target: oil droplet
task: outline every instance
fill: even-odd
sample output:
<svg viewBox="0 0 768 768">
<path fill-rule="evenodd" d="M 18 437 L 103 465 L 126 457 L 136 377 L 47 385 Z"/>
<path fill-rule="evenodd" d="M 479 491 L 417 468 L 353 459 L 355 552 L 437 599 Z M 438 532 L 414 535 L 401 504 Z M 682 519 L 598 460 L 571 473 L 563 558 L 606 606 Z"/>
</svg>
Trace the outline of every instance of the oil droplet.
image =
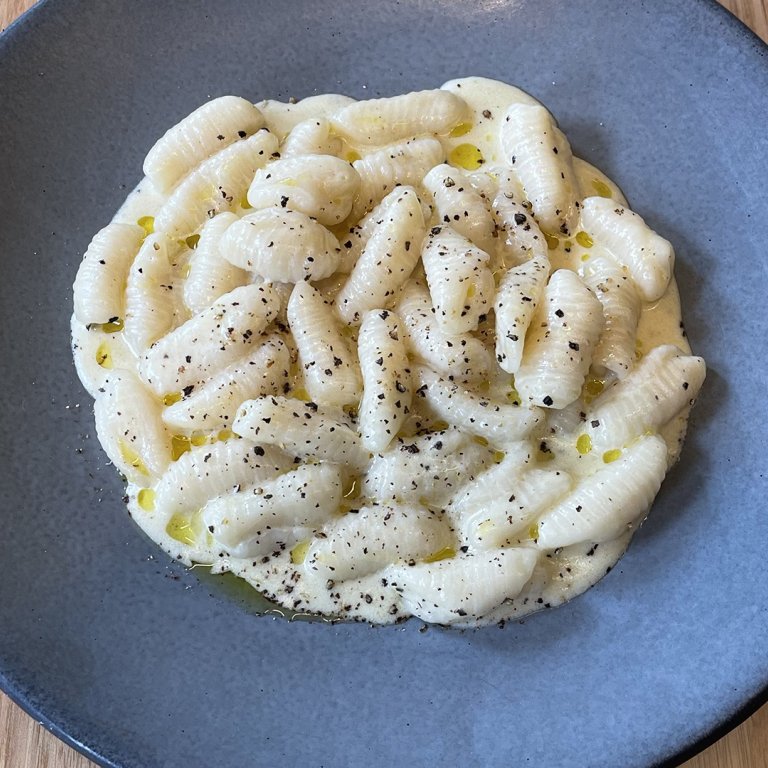
<svg viewBox="0 0 768 768">
<path fill-rule="evenodd" d="M 190 439 L 191 444 L 194 446 L 199 446 L 204 445 L 209 442 L 208 436 L 202 433 L 198 433 L 193 435 Z"/>
<path fill-rule="evenodd" d="M 154 216 L 142 216 L 137 221 L 138 226 L 142 227 L 145 232 L 145 236 L 152 234 L 154 231 Z"/>
<path fill-rule="evenodd" d="M 576 443 L 576 447 L 579 454 L 584 455 L 588 454 L 592 449 L 592 444 L 591 437 L 587 434 L 583 434 L 578 437 Z"/>
<path fill-rule="evenodd" d="M 578 231 L 575 236 L 576 242 L 581 246 L 585 248 L 589 248 L 593 247 L 594 243 L 592 239 L 587 232 L 583 231 Z"/>
<path fill-rule="evenodd" d="M 359 408 L 357 404 L 348 404 L 343 406 L 343 411 L 349 416 L 353 418 L 357 418 Z"/>
<path fill-rule="evenodd" d="M 602 181 L 598 179 L 592 179 L 592 186 L 596 193 L 600 196 L 606 198 L 612 198 L 612 193 L 610 187 Z"/>
<path fill-rule="evenodd" d="M 590 254 L 589 253 L 585 253 L 580 256 L 582 262 L 586 262 L 590 258 Z"/>
<path fill-rule="evenodd" d="M 466 299 L 469 300 L 473 298 L 476 294 L 477 287 L 475 283 L 470 283 L 467 289 L 466 295 Z"/>
<path fill-rule="evenodd" d="M 308 403 L 311 399 L 309 394 L 304 387 L 298 387 L 292 390 L 291 395 L 294 398 Z"/>
<path fill-rule="evenodd" d="M 475 436 L 473 439 L 475 443 L 476 443 L 483 446 L 487 446 L 489 441 L 485 438 L 481 436 Z"/>
<path fill-rule="evenodd" d="M 506 455 L 504 451 L 499 450 L 495 450 L 493 455 L 494 461 L 496 464 L 501 463 L 504 459 Z"/>
<path fill-rule="evenodd" d="M 529 538 L 533 540 L 537 540 L 539 536 L 539 527 L 537 523 L 535 523 L 530 526 L 528 530 L 528 534 Z"/>
<path fill-rule="evenodd" d="M 484 163 L 484 159 L 480 150 L 477 146 L 466 143 L 457 146 L 449 153 L 448 160 L 450 164 L 469 170 L 476 170 Z"/>
<path fill-rule="evenodd" d="M 174 404 L 180 401 L 183 396 L 181 392 L 172 392 L 166 394 L 162 397 L 162 401 L 165 406 L 169 406 Z"/>
<path fill-rule="evenodd" d="M 595 377 L 591 377 L 586 380 L 584 391 L 584 399 L 586 403 L 588 403 L 601 394 L 604 388 L 604 381 Z"/>
<path fill-rule="evenodd" d="M 191 450 L 191 442 L 188 436 L 180 435 L 173 435 L 171 439 L 171 448 L 172 460 L 176 461 L 185 453 Z"/>
<path fill-rule="evenodd" d="M 240 201 L 240 207 L 245 210 L 251 209 L 252 207 L 247 198 L 247 196 L 243 196 L 243 197 Z"/>
<path fill-rule="evenodd" d="M 621 449 L 612 449 L 603 453 L 603 460 L 605 464 L 611 463 L 615 461 L 620 458 L 621 454 Z"/>
<path fill-rule="evenodd" d="M 544 233 L 544 236 L 549 250 L 555 250 L 559 245 L 559 239 L 555 236 Z"/>
<path fill-rule="evenodd" d="M 185 243 L 189 249 L 196 249 L 198 245 L 200 238 L 200 234 L 194 234 L 189 236 L 185 239 Z"/>
<path fill-rule="evenodd" d="M 361 155 L 355 150 L 350 150 L 346 153 L 345 158 L 348 162 L 352 163 L 356 161 L 361 159 Z"/>
<path fill-rule="evenodd" d="M 140 508 L 148 512 L 154 511 L 155 507 L 155 491 L 149 488 L 142 488 L 137 495 L 137 501 Z"/>
<path fill-rule="evenodd" d="M 176 512 L 170 519 L 166 527 L 166 531 L 169 536 L 179 542 L 188 545 L 194 545 L 196 540 L 191 524 L 189 519 Z"/>
<path fill-rule="evenodd" d="M 113 362 L 109 346 L 106 342 L 102 342 L 97 349 L 95 357 L 98 365 L 106 369 L 113 369 Z"/>
<path fill-rule="evenodd" d="M 303 563 L 306 557 L 311 542 L 311 538 L 298 543 L 290 550 L 291 564 L 298 565 Z"/>
<path fill-rule="evenodd" d="M 450 425 L 446 421 L 438 420 L 433 422 L 431 426 L 430 430 L 436 432 L 440 432 L 444 431 L 448 429 Z"/>
<path fill-rule="evenodd" d="M 225 442 L 235 437 L 235 434 L 231 430 L 227 429 L 223 429 L 218 433 L 217 438 L 220 442 Z"/>
<path fill-rule="evenodd" d="M 457 125 L 450 131 L 449 136 L 453 138 L 460 137 L 467 134 L 473 128 L 472 123 L 468 122 L 464 122 Z"/>
<path fill-rule="evenodd" d="M 148 476 L 149 472 L 140 455 L 133 449 L 123 441 L 119 439 L 118 444 L 120 453 L 124 461 L 140 473 Z"/>
<path fill-rule="evenodd" d="M 456 551 L 450 547 L 446 547 L 424 558 L 423 562 L 428 563 L 436 562 L 442 560 L 449 559 L 455 557 Z"/>
</svg>

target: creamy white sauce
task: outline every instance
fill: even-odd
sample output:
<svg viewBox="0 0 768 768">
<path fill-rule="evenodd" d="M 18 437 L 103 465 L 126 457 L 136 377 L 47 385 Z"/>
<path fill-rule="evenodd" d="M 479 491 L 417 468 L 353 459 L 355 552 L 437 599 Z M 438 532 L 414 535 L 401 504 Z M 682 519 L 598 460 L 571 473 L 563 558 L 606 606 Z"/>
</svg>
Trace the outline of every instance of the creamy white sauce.
<svg viewBox="0 0 768 768">
<path fill-rule="evenodd" d="M 137 499 L 142 487 L 128 484 L 129 510 L 136 523 L 173 557 L 187 564 L 197 563 L 210 564 L 213 573 L 232 571 L 282 607 L 287 614 L 308 612 L 385 624 L 407 617 L 398 594 L 390 585 L 392 567 L 363 578 L 339 583 L 317 583 L 300 564 L 292 564 L 290 546 L 262 558 L 236 558 L 217 548 L 212 537 L 199 533 L 200 544 L 186 545 L 169 535 L 167 519 L 142 507 Z M 504 603 L 480 619 L 466 622 L 470 626 L 520 618 L 545 607 L 556 606 L 578 595 L 602 578 L 622 555 L 633 533 L 632 527 L 618 539 L 596 546 L 588 542 L 544 554 L 521 595 Z M 511 103 L 537 104 L 533 98 L 517 88 L 482 78 L 467 78 L 447 83 L 444 88 L 461 96 L 472 108 L 478 119 L 459 135 L 439 137 L 448 154 L 464 143 L 477 147 L 485 160 L 481 171 L 504 163 L 498 140 L 499 122 Z M 95 396 L 108 371 L 95 360 L 102 345 L 108 346 L 113 368 L 136 369 L 136 358 L 119 334 L 90 330 L 73 320 L 72 333 L 77 371 L 89 392 Z M 638 330 L 638 342 L 642 351 L 663 344 L 674 344 L 685 352 L 691 351 L 682 330 L 678 291 L 673 279 L 664 297 L 653 304 L 643 304 Z M 297 123 L 311 117 L 330 115 L 353 100 L 339 95 L 314 96 L 292 105 L 267 100 L 258 104 L 267 119 L 267 127 L 282 140 Z M 115 221 L 129 223 L 156 214 L 165 199 L 146 179 L 134 190 L 115 216 Z M 586 258 L 601 256 L 600 246 L 584 248 L 573 238 L 561 237 L 549 256 L 554 270 L 562 267 L 577 270 Z M 583 197 L 607 190 L 617 203 L 626 203 L 619 188 L 601 172 L 584 161 L 576 159 L 574 163 Z M 669 448 L 670 465 L 677 457 L 685 430 L 688 408 L 663 429 L 662 434 Z M 319 286 L 332 298 L 341 281 L 335 276 Z M 500 381 L 491 381 L 488 394 L 492 397 L 501 386 Z M 365 150 L 347 144 L 343 153 Z M 193 517 L 192 526 L 201 526 Z"/>
</svg>

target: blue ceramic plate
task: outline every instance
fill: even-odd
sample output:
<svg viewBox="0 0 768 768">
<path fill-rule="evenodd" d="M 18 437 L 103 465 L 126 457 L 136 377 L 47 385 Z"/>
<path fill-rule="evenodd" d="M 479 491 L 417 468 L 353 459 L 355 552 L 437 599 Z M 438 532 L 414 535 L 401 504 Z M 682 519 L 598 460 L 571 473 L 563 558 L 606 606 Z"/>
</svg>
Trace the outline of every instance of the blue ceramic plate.
<svg viewBox="0 0 768 768">
<path fill-rule="evenodd" d="M 626 767 L 676 763 L 763 701 L 768 683 L 768 520 L 765 446 L 768 175 L 768 60 L 765 46 L 713 2 L 691 0 L 618 3 L 613 0 L 292 1 L 45 2 L 0 37 L 0 360 L 0 686 L 57 734 L 105 766 L 158 767 L 473 765 Z M 138 531 L 122 508 L 120 483 L 94 438 L 91 403 L 75 376 L 69 353 L 70 288 L 82 251 L 138 180 L 143 155 L 164 129 L 211 96 L 234 92 L 255 100 L 337 90 L 360 98 L 431 86 L 470 73 L 516 82 L 552 108 L 579 154 L 611 174 L 649 223 L 675 243 L 685 316 L 693 348 L 709 362 L 709 376 L 693 418 L 683 459 L 666 482 L 650 519 L 617 569 L 584 597 L 526 621 L 474 632 L 420 630 L 420 622 L 390 628 L 286 622 L 255 615 L 247 598 L 222 583 L 175 565 Z"/>
</svg>

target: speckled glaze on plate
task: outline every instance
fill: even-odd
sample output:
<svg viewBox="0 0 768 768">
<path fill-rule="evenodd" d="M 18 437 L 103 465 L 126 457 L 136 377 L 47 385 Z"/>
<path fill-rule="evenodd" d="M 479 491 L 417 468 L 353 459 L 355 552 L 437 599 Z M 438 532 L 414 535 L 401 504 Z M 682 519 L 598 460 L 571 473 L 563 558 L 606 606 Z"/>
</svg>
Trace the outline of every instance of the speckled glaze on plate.
<svg viewBox="0 0 768 768">
<path fill-rule="evenodd" d="M 0 37 L 0 356 L 3 374 L 0 395 L 0 686 L 35 717 L 103 766 L 160 767 L 471 765 L 639 767 L 679 762 L 764 700 L 768 683 L 768 602 L 765 433 L 766 289 L 768 59 L 764 45 L 712 1 L 692 0 L 617 3 L 612 0 L 494 0 L 233 2 L 48 0 Z M 250 600 L 231 586 L 171 563 L 128 519 L 121 501 L 121 484 L 95 441 L 90 399 L 78 383 L 70 357 L 68 333 L 72 282 L 81 253 L 137 181 L 144 152 L 169 125 L 211 96 L 232 92 L 257 100 L 335 91 L 363 97 L 429 87 L 468 73 L 516 82 L 552 108 L 578 153 L 607 172 L 625 189 L 634 208 L 677 246 L 677 270 L 692 347 L 708 360 L 709 372 L 681 462 L 667 479 L 653 512 L 618 568 L 587 594 L 562 608 L 498 629 L 420 632 L 420 622 L 389 628 L 284 621 L 255 615 Z"/>
</svg>

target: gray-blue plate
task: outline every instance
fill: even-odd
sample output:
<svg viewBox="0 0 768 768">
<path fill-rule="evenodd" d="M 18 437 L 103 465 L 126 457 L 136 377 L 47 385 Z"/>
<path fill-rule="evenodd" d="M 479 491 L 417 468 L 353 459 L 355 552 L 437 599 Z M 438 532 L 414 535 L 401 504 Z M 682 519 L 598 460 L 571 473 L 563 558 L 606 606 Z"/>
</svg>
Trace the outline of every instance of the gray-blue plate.
<svg viewBox="0 0 768 768">
<path fill-rule="evenodd" d="M 633 767 L 675 763 L 764 700 L 768 681 L 766 398 L 768 162 L 768 60 L 764 45 L 711 1 L 691 0 L 620 3 L 610 0 L 287 1 L 45 2 L 0 38 L 0 472 L 0 685 L 46 726 L 104 766 L 159 767 L 470 765 Z M 693 416 L 683 458 L 667 480 L 649 519 L 618 568 L 589 593 L 562 608 L 520 622 L 473 632 L 420 630 L 419 622 L 391 628 L 283 621 L 255 615 L 244 596 L 169 561 L 130 521 L 121 502 L 121 484 L 95 441 L 90 400 L 76 379 L 69 351 L 70 288 L 81 254 L 139 178 L 143 155 L 164 129 L 211 96 L 233 92 L 256 100 L 337 90 L 360 98 L 428 87 L 470 73 L 516 82 L 552 108 L 578 152 L 617 179 L 636 209 L 677 246 L 677 269 L 691 343 L 709 362 L 709 376 Z"/>
</svg>

